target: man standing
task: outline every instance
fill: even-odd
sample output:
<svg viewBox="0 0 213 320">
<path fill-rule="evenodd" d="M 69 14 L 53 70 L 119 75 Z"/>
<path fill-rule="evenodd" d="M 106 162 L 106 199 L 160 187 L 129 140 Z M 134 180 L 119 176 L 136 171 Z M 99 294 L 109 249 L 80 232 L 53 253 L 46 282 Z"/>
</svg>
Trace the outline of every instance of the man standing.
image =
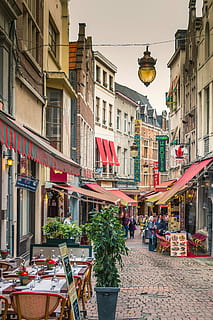
<svg viewBox="0 0 213 320">
<path fill-rule="evenodd" d="M 72 217 L 71 213 L 68 212 L 67 214 L 67 218 L 64 220 L 64 224 L 72 224 L 72 220 L 71 222 L 72 218 Z"/>
</svg>

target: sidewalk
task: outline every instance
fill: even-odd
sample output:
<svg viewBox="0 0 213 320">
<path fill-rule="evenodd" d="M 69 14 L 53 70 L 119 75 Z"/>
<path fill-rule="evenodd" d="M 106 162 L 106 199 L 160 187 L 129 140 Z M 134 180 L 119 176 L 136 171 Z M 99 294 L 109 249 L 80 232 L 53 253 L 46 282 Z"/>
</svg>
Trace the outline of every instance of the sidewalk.
<svg viewBox="0 0 213 320">
<path fill-rule="evenodd" d="M 135 235 L 135 239 L 127 239 L 126 243 L 129 249 L 129 254 L 123 258 L 124 267 L 120 274 L 121 276 L 121 289 L 118 298 L 116 320 L 199 320 L 209 320 L 213 319 L 213 269 L 212 258 L 185 258 L 171 257 L 168 255 L 161 255 L 156 252 L 152 252 L 148 251 L 148 245 L 142 243 L 140 234 L 137 228 Z M 93 297 L 87 304 L 87 316 L 89 320 L 98 320 L 95 292 Z"/>
</svg>

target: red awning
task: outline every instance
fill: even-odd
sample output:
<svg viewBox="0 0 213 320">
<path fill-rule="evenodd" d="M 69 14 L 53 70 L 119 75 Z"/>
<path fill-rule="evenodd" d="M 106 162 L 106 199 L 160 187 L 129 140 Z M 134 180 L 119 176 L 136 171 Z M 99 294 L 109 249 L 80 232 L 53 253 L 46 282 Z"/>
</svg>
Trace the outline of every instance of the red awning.
<svg viewBox="0 0 213 320">
<path fill-rule="evenodd" d="M 121 191 L 119 190 L 108 190 L 112 193 L 122 200 L 123 200 L 123 205 L 125 205 L 125 204 L 129 206 L 137 206 L 138 202 L 137 204 L 137 201 L 127 195 Z"/>
<path fill-rule="evenodd" d="M 80 166 L 75 162 L 71 159 L 53 147 L 46 141 L 39 136 L 29 130 L 25 127 L 14 120 L 10 119 L 1 112 L 0 113 L 0 140 L 1 144 L 5 144 L 7 148 L 12 149 L 21 154 L 45 166 L 52 168 L 53 170 L 57 170 L 78 176 L 80 175 Z"/>
<path fill-rule="evenodd" d="M 96 137 L 96 141 L 100 155 L 101 159 L 102 159 L 102 163 L 103 165 L 107 165 L 108 161 L 107 163 L 107 160 L 104 148 L 102 141 L 103 140 L 99 137 Z"/>
<path fill-rule="evenodd" d="M 103 142 L 107 156 L 108 160 L 110 165 L 114 165 L 114 164 L 110 148 L 109 143 L 109 141 L 105 139 L 103 139 Z"/>
<path fill-rule="evenodd" d="M 113 158 L 114 158 L 114 162 L 116 166 L 120 166 L 120 163 L 119 163 L 115 149 L 114 142 L 113 141 L 109 141 L 110 146 Z"/>
<path fill-rule="evenodd" d="M 170 180 L 162 182 L 160 185 L 156 185 L 155 190 L 158 191 L 163 191 L 170 187 L 171 186 L 175 183 L 176 179 L 172 179 L 174 180 Z"/>
<path fill-rule="evenodd" d="M 164 204 L 177 193 L 182 190 L 183 187 L 194 177 L 205 167 L 213 160 L 213 158 L 211 158 L 199 162 L 193 163 L 184 173 L 169 190 L 165 192 L 164 196 L 155 204 Z"/>
<path fill-rule="evenodd" d="M 53 185 L 53 187 L 55 187 L 69 191 L 75 192 L 81 194 L 90 198 L 94 198 L 97 199 L 111 203 L 115 204 L 118 200 L 118 198 L 114 199 L 109 195 L 108 195 L 101 193 L 97 192 L 93 192 L 89 190 L 75 186 L 71 185 L 67 186 L 59 185 Z"/>
</svg>

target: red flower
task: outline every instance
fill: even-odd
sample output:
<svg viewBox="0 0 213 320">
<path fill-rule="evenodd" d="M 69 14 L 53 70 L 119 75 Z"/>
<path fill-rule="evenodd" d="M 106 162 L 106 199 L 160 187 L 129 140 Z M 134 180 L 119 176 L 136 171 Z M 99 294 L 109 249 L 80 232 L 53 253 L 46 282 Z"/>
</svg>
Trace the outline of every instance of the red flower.
<svg viewBox="0 0 213 320">
<path fill-rule="evenodd" d="M 56 262 L 54 260 L 50 259 L 46 261 L 48 262 L 47 263 L 51 264 L 55 264 Z"/>
</svg>

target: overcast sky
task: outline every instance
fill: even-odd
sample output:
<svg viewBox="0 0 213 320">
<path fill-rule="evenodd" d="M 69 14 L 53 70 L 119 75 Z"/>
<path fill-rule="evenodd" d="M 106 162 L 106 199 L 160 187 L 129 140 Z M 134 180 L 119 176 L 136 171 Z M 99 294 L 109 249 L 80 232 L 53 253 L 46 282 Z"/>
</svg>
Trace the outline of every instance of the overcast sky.
<svg viewBox="0 0 213 320">
<path fill-rule="evenodd" d="M 186 29 L 188 25 L 188 8 L 189 0 L 111 0 L 70 0 L 70 18 L 71 22 L 70 27 L 70 40 L 75 41 L 78 37 L 78 23 L 86 23 L 86 36 L 92 36 L 93 50 L 98 50 L 117 67 L 116 82 L 126 86 L 148 97 L 152 106 L 157 109 L 158 113 L 166 109 L 165 100 L 165 93 L 169 87 L 169 71 L 167 64 L 174 52 L 174 36 L 177 29 Z M 148 88 L 140 81 L 137 74 L 138 70 L 138 58 L 142 57 L 146 47 L 145 44 L 150 44 L 149 47 L 152 57 L 157 59 L 156 68 L 157 72 L 156 79 L 150 84 Z M 197 0 L 197 15 L 200 16 L 203 0 Z M 100 46 L 102 44 L 109 44 L 113 46 L 108 47 Z M 124 46 L 129 43 L 131 46 Z M 131 44 L 141 44 L 138 46 Z"/>
</svg>

